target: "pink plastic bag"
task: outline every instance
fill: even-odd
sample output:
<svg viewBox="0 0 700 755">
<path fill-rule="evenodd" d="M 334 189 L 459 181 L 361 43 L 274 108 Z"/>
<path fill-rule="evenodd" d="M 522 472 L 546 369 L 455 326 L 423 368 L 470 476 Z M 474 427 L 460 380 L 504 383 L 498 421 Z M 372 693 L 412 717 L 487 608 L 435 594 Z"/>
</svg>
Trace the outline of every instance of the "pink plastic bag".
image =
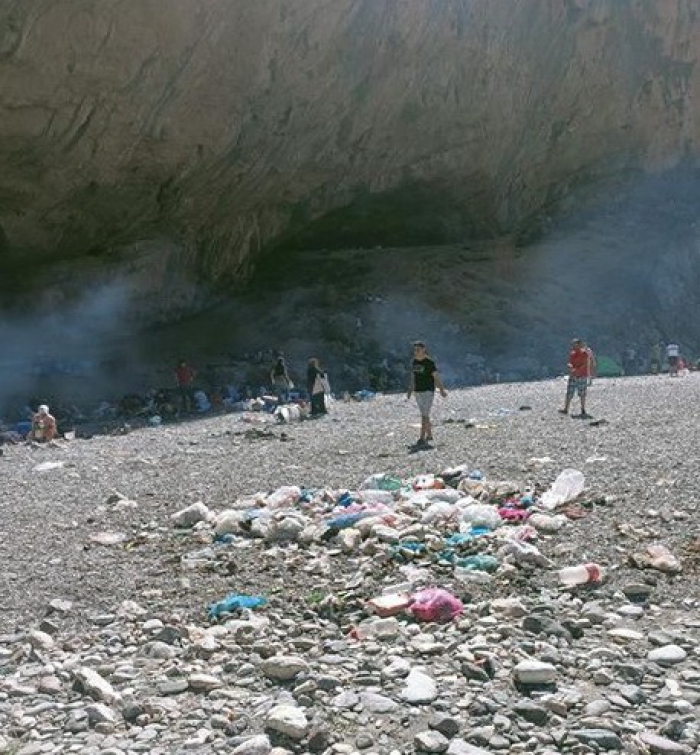
<svg viewBox="0 0 700 755">
<path fill-rule="evenodd" d="M 431 588 L 419 591 L 413 595 L 410 610 L 419 621 L 445 623 L 450 621 L 463 612 L 464 608 L 462 602 L 446 590 L 437 588 Z"/>
</svg>

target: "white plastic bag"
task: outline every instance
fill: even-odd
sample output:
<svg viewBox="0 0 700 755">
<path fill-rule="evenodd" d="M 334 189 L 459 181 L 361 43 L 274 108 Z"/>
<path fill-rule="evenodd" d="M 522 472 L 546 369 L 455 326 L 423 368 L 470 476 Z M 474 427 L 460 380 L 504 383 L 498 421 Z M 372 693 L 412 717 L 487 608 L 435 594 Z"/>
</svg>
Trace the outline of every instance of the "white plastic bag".
<svg viewBox="0 0 700 755">
<path fill-rule="evenodd" d="M 474 503 L 463 508 L 462 519 L 465 523 L 475 527 L 486 527 L 493 530 L 501 526 L 502 521 L 496 508 L 491 505 Z"/>
<path fill-rule="evenodd" d="M 553 484 L 551 488 L 542 495 L 541 503 L 543 507 L 550 510 L 576 498 L 583 492 L 585 485 L 585 477 L 581 471 L 573 469 L 566 469 L 562 471 Z"/>
</svg>

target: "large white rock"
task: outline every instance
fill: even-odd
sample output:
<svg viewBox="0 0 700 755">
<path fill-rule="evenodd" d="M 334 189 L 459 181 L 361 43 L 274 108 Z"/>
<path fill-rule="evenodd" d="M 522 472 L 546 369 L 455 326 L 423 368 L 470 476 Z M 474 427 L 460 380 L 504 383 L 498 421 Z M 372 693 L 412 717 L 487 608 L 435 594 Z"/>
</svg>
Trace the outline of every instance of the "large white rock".
<svg viewBox="0 0 700 755">
<path fill-rule="evenodd" d="M 309 722 L 303 710 L 297 706 L 283 704 L 274 707 L 268 712 L 266 723 L 268 729 L 286 735 L 292 739 L 299 740 L 306 736 L 309 730 L 310 726 Z"/>
<path fill-rule="evenodd" d="M 121 695 L 115 691 L 111 684 L 95 671 L 87 667 L 80 667 L 75 671 L 74 676 L 82 686 L 86 694 L 98 701 L 103 701 L 109 704 L 112 704 L 120 701 Z"/>
<path fill-rule="evenodd" d="M 448 749 L 449 741 L 444 735 L 437 731 L 431 730 L 426 730 L 416 734 L 414 738 L 414 743 L 416 750 L 429 753 L 443 753 Z"/>
<path fill-rule="evenodd" d="M 548 684 L 553 682 L 556 677 L 556 668 L 551 664 L 535 660 L 526 660 L 518 664 L 513 671 L 516 681 L 525 684 Z"/>
<path fill-rule="evenodd" d="M 401 691 L 400 696 L 402 700 L 411 704 L 427 704 L 432 702 L 437 698 L 438 694 L 436 682 L 429 676 L 420 670 L 412 669 L 405 681 L 405 685 Z"/>
<path fill-rule="evenodd" d="M 649 652 L 647 658 L 651 661 L 655 662 L 661 665 L 674 665 L 683 662 L 687 657 L 686 651 L 678 645 L 670 644 L 655 649 Z"/>
<path fill-rule="evenodd" d="M 260 667 L 263 673 L 267 678 L 282 681 L 289 681 L 293 679 L 301 673 L 309 672 L 309 665 L 305 660 L 297 656 L 285 656 L 281 655 L 271 657 L 263 661 Z"/>
</svg>

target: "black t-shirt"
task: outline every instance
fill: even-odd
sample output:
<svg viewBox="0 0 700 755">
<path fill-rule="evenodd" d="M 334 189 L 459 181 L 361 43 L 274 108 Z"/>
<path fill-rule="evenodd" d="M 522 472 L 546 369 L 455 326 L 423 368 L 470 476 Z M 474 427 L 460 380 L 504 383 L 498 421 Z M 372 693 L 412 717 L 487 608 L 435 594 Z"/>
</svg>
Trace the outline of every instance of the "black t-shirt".
<svg viewBox="0 0 700 755">
<path fill-rule="evenodd" d="M 275 378 L 284 377 L 286 376 L 286 364 L 282 361 L 278 361 L 275 365 L 273 369 L 273 375 Z"/>
<path fill-rule="evenodd" d="M 412 370 L 414 378 L 414 391 L 417 392 L 435 391 L 435 385 L 434 374 L 437 370 L 435 362 L 427 357 L 421 360 L 414 359 L 412 365 Z"/>
</svg>

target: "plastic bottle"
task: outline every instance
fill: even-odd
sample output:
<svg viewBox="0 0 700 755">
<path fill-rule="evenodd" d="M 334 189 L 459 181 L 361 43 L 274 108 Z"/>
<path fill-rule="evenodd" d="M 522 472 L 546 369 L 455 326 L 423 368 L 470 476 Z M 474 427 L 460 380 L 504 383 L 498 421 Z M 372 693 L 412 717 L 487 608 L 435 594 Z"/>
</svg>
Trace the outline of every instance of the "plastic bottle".
<svg viewBox="0 0 700 755">
<path fill-rule="evenodd" d="M 602 570 L 600 566 L 594 563 L 587 563 L 574 566 L 566 567 L 559 570 L 558 574 L 560 582 L 565 586 L 570 587 L 586 584 L 599 583 L 602 578 Z"/>
</svg>

